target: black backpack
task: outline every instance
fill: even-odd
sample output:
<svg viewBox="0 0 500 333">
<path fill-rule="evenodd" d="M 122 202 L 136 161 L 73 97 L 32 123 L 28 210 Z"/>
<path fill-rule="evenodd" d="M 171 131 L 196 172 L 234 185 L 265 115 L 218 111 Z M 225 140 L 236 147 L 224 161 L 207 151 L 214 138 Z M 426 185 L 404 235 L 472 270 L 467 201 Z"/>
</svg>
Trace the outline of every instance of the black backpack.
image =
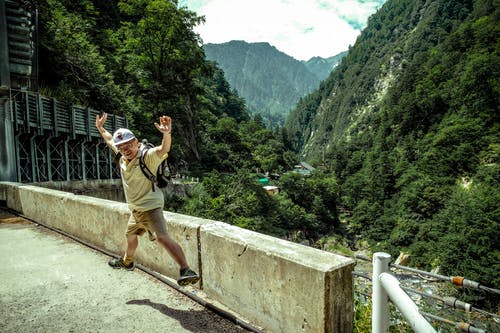
<svg viewBox="0 0 500 333">
<path fill-rule="evenodd" d="M 163 188 L 167 186 L 171 179 L 171 171 L 170 167 L 168 163 L 168 159 L 164 159 L 156 171 L 156 175 L 152 173 L 146 165 L 144 159 L 148 149 L 152 148 L 155 146 L 145 140 L 143 140 L 142 145 L 140 149 L 140 154 L 139 163 L 142 171 L 145 177 L 151 181 L 152 185 L 152 191 L 155 191 L 155 183 L 159 188 Z M 115 159 L 117 166 L 122 155 L 119 151 L 115 157 Z"/>
<path fill-rule="evenodd" d="M 140 155 L 139 162 L 141 169 L 143 173 L 152 183 L 152 190 L 155 191 L 155 183 L 159 188 L 163 188 L 167 186 L 171 179 L 170 169 L 167 158 L 162 161 L 157 170 L 155 176 L 145 164 L 144 157 L 149 149 L 154 147 L 154 145 L 147 142 L 143 142 L 142 148 L 140 150 Z"/>
</svg>

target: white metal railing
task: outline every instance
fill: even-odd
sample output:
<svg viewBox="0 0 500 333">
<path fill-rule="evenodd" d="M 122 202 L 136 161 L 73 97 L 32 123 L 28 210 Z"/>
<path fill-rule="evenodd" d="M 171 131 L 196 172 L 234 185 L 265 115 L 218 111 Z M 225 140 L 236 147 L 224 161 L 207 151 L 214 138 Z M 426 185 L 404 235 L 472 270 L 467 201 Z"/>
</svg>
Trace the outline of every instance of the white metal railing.
<svg viewBox="0 0 500 333">
<path fill-rule="evenodd" d="M 389 298 L 401 312 L 404 317 L 414 331 L 418 333 L 436 333 L 436 331 L 428 321 L 420 314 L 417 306 L 413 301 L 400 286 L 399 281 L 393 275 L 389 273 L 389 265 L 391 257 L 388 253 L 378 252 L 373 254 L 372 298 L 372 333 L 387 333 L 389 328 L 390 313 L 389 310 Z"/>
</svg>

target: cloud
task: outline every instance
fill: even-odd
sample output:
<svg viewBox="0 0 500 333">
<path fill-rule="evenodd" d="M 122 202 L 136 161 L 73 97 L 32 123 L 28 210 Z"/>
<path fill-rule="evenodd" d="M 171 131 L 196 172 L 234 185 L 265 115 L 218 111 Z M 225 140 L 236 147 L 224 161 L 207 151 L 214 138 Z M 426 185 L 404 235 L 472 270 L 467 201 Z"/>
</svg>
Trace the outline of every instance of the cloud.
<svg viewBox="0 0 500 333">
<path fill-rule="evenodd" d="M 279 50 L 299 60 L 307 60 L 314 56 L 329 57 L 344 51 L 354 43 L 360 31 L 366 24 L 367 18 L 379 8 L 385 0 L 278 0 L 179 0 L 179 6 L 184 6 L 200 15 L 205 16 L 206 23 L 195 28 L 200 35 L 204 43 L 221 43 L 233 40 L 243 40 L 249 42 L 268 42 Z"/>
<path fill-rule="evenodd" d="M 356 30 L 361 31 L 366 25 L 368 17 L 372 14 L 379 8 L 380 8 L 386 0 L 379 0 L 375 1 L 363 0 L 354 1 L 350 0 L 336 0 L 333 9 L 336 14 L 343 20 L 344 20 L 351 26 Z M 324 0 L 319 2 L 325 2 Z"/>
</svg>

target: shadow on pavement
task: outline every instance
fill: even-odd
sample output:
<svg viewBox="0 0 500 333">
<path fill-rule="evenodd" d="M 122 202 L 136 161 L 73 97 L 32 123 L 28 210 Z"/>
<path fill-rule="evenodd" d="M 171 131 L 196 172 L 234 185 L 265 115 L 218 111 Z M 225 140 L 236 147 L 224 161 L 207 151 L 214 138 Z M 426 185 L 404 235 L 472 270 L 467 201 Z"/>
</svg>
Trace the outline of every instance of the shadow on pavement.
<svg viewBox="0 0 500 333">
<path fill-rule="evenodd" d="M 140 300 L 131 300 L 125 303 L 131 305 L 144 305 L 149 306 L 153 308 L 163 314 L 171 318 L 175 319 L 181 324 L 183 328 L 192 332 L 211 332 L 210 328 L 205 326 L 207 326 L 206 316 L 210 316 L 213 314 L 208 310 L 196 311 L 191 309 L 189 310 L 182 310 L 169 307 L 167 305 L 153 302 L 149 299 L 142 299 Z"/>
</svg>

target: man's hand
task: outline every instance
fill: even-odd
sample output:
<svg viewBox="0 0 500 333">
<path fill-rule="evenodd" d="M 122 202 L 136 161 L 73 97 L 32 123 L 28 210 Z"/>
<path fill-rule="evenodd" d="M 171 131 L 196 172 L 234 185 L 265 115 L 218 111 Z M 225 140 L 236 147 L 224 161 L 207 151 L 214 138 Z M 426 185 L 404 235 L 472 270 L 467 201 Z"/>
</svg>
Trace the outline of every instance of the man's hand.
<svg viewBox="0 0 500 333">
<path fill-rule="evenodd" d="M 99 114 L 96 115 L 96 120 L 95 125 L 99 130 L 99 131 L 103 128 L 105 123 L 107 119 L 107 113 L 103 113 L 102 117 L 99 117 Z"/>
<path fill-rule="evenodd" d="M 159 124 L 155 122 L 154 124 L 157 129 L 161 132 L 165 134 L 169 134 L 171 133 L 172 125 L 172 121 L 170 117 L 168 116 L 161 116 L 160 119 L 160 124 Z"/>
<path fill-rule="evenodd" d="M 172 121 L 170 117 L 168 116 L 161 116 L 160 119 L 160 124 L 156 123 L 154 123 L 155 126 L 163 135 L 162 141 L 157 152 L 158 156 L 162 157 L 170 151 L 171 145 L 171 137 Z"/>
<path fill-rule="evenodd" d="M 112 134 L 107 131 L 104 127 L 104 125 L 107 119 L 107 113 L 103 113 L 102 117 L 99 117 L 99 114 L 96 115 L 96 120 L 95 125 L 101 135 L 105 141 L 107 145 L 113 149 Z"/>
</svg>

